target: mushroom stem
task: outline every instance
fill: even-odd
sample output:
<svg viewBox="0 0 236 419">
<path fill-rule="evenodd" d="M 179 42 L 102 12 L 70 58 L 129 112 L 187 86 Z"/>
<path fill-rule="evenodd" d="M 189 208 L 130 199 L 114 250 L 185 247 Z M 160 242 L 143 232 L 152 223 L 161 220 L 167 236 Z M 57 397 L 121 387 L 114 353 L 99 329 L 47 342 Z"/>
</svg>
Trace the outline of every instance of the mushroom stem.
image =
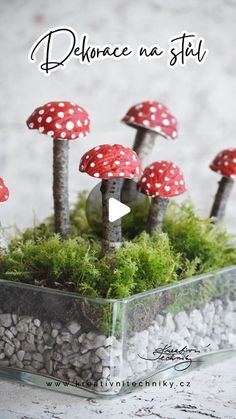
<svg viewBox="0 0 236 419">
<path fill-rule="evenodd" d="M 150 234 L 152 234 L 156 231 L 161 231 L 162 229 L 163 222 L 169 200 L 168 198 L 154 197 L 152 200 L 151 205 L 149 211 L 147 225 L 146 231 Z"/>
<path fill-rule="evenodd" d="M 59 234 L 64 239 L 68 238 L 69 234 L 69 208 L 68 185 L 68 159 L 69 145 L 68 140 L 54 139 L 53 142 L 53 188 L 54 208 L 54 212 L 55 232 Z"/>
<path fill-rule="evenodd" d="M 137 130 L 133 147 L 133 149 L 137 154 L 142 166 L 145 166 L 147 156 L 149 155 L 154 145 L 155 138 L 157 135 L 157 133 L 145 128 L 139 127 Z M 138 194 L 137 189 L 135 183 L 131 180 L 125 178 L 123 185 L 121 194 L 122 202 L 127 203 L 135 200 Z"/>
<path fill-rule="evenodd" d="M 121 179 L 117 179 L 113 178 L 115 179 L 103 180 L 100 188 L 102 195 L 103 224 L 102 245 L 102 256 L 108 255 L 115 251 L 115 249 L 120 248 L 122 245 L 122 243 L 121 218 L 113 222 L 109 222 L 109 199 L 112 198 L 120 200 Z"/>
<path fill-rule="evenodd" d="M 225 215 L 226 205 L 232 189 L 234 183 L 233 179 L 229 177 L 223 176 L 219 182 L 219 184 L 217 192 L 215 196 L 214 202 L 211 210 L 210 217 L 215 217 L 215 221 L 217 225 L 218 224 L 221 223 Z"/>
</svg>

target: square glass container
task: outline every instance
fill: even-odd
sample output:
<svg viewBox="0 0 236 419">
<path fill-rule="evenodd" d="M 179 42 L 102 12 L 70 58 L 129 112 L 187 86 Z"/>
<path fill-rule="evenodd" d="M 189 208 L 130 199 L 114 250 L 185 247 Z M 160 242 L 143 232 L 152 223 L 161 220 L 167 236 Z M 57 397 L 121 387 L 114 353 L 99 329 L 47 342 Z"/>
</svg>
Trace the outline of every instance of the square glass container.
<svg viewBox="0 0 236 419">
<path fill-rule="evenodd" d="M 173 378 L 190 370 L 236 355 L 236 265 L 216 272 L 201 275 L 122 299 L 106 299 L 85 297 L 74 293 L 66 292 L 10 281 L 0 280 L 0 377 L 81 396 L 95 396 L 110 397 L 137 389 L 148 384 L 155 385 L 161 379 Z"/>
</svg>

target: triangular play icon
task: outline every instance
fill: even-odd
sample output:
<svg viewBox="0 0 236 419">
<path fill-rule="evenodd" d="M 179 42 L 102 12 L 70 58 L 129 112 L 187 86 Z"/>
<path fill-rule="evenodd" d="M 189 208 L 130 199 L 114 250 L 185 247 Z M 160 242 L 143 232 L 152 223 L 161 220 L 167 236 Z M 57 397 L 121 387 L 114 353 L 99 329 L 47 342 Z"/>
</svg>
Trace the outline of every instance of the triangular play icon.
<svg viewBox="0 0 236 419">
<path fill-rule="evenodd" d="M 109 221 L 112 222 L 116 221 L 117 220 L 128 214 L 131 210 L 128 206 L 113 198 L 110 198 L 109 201 Z"/>
</svg>

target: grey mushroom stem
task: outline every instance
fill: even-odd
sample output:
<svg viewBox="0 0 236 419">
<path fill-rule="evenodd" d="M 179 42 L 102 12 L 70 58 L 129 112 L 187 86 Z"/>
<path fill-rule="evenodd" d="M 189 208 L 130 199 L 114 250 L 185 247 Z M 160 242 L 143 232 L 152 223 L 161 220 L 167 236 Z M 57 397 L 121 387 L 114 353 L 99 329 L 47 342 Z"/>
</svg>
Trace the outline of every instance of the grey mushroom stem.
<svg viewBox="0 0 236 419">
<path fill-rule="evenodd" d="M 149 211 L 146 230 L 150 235 L 157 231 L 159 232 L 162 231 L 163 222 L 169 201 L 169 198 L 153 197 L 152 200 Z"/>
<path fill-rule="evenodd" d="M 219 184 L 217 192 L 215 196 L 214 202 L 211 210 L 210 217 L 215 217 L 215 222 L 216 224 L 220 224 L 223 220 L 225 215 L 226 207 L 231 191 L 233 187 L 234 181 L 233 179 L 229 177 L 223 176 L 219 182 Z"/>
<path fill-rule="evenodd" d="M 68 184 L 68 163 L 69 145 L 68 140 L 54 139 L 53 142 L 53 188 L 54 208 L 54 212 L 55 232 L 59 234 L 63 239 L 67 239 L 69 235 L 69 207 Z"/>
<path fill-rule="evenodd" d="M 110 179 L 108 180 L 102 180 L 101 188 L 100 188 L 102 196 L 103 223 L 102 240 L 102 256 L 108 255 L 114 252 L 114 251 L 122 246 L 122 241 L 121 218 L 113 222 L 109 222 L 109 199 L 112 198 L 120 200 L 121 183 L 121 179 Z"/>
<path fill-rule="evenodd" d="M 143 167 L 145 166 L 146 160 L 152 149 L 154 145 L 155 139 L 158 134 L 155 132 L 145 128 L 139 127 L 137 130 L 133 147 L 133 150 L 136 152 Z M 129 179 L 125 179 L 123 185 L 121 194 L 122 202 L 127 203 L 135 200 L 137 196 L 138 192 L 135 183 Z"/>
</svg>

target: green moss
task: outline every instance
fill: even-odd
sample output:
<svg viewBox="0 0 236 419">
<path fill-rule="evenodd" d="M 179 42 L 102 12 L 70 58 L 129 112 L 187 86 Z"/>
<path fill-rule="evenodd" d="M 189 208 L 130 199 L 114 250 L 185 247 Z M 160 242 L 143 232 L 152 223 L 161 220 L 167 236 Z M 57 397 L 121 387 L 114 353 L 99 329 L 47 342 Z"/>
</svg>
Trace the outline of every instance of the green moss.
<svg viewBox="0 0 236 419">
<path fill-rule="evenodd" d="M 196 215 L 194 209 L 190 203 L 186 203 L 180 206 L 174 203 L 170 205 L 165 221 L 164 233 L 150 237 L 144 231 L 136 237 L 125 242 L 123 247 L 113 255 L 101 259 L 100 239 L 95 237 L 87 223 L 85 210 L 86 198 L 86 193 L 82 193 L 71 213 L 71 239 L 63 242 L 53 231 L 52 217 L 34 228 L 25 230 L 22 234 L 18 234 L 11 242 L 8 250 L 1 250 L 0 255 L 0 277 L 25 282 L 74 291 L 84 295 L 117 298 L 121 298 L 174 282 L 201 273 L 236 264 L 236 248 L 228 246 L 230 236 L 222 229 L 215 227 L 211 220 L 203 220 Z M 206 284 L 206 289 L 200 290 L 203 300 L 218 293 Z M 141 224 L 142 208 L 138 213 L 140 230 L 144 228 L 147 211 L 146 203 L 143 208 L 144 213 Z M 126 228 L 126 236 L 131 236 L 132 226 L 135 222 L 134 218 L 129 218 Z"/>
</svg>

